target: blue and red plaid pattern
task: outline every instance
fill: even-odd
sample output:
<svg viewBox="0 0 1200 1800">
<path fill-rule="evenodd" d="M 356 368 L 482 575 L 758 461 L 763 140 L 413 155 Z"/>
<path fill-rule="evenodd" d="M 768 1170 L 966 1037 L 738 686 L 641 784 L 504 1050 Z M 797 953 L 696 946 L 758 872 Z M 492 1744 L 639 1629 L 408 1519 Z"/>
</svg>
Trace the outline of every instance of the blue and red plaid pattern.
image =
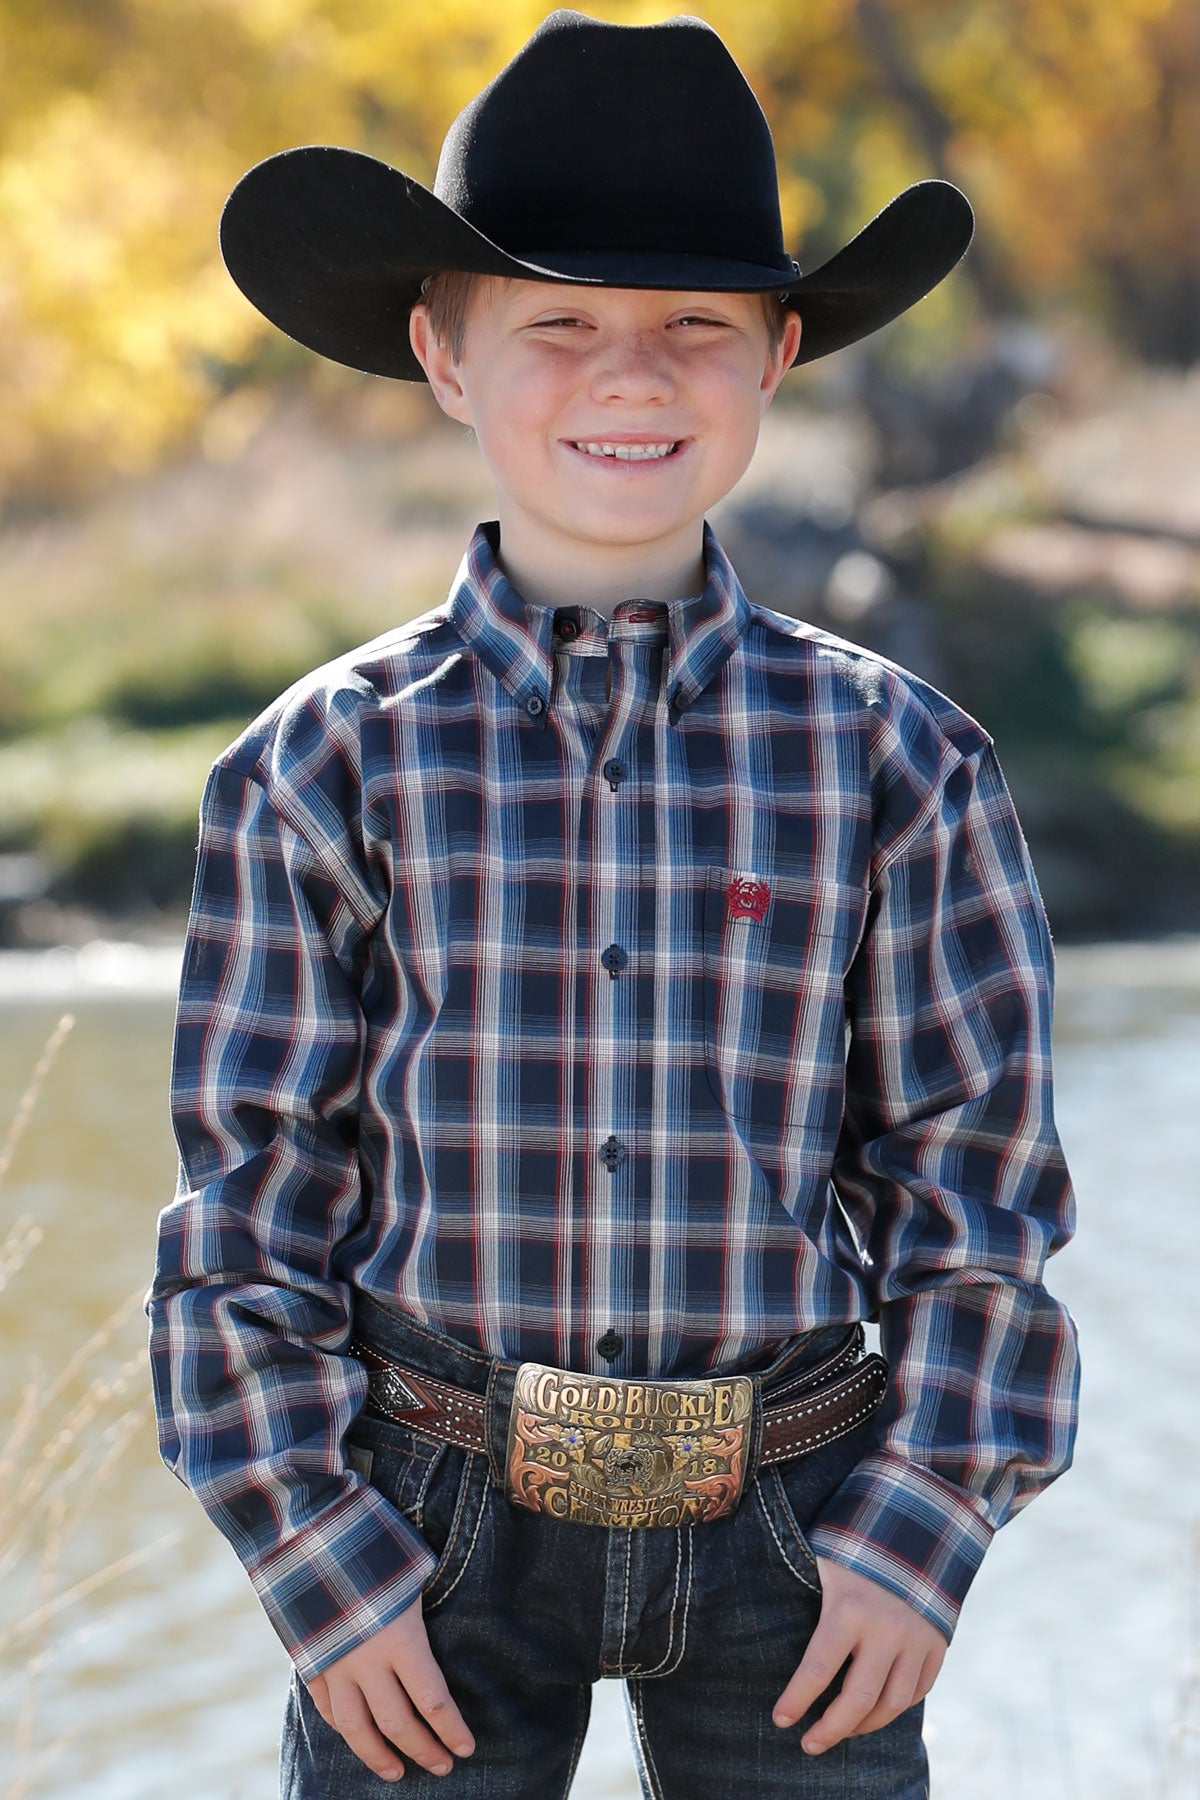
<svg viewBox="0 0 1200 1800">
<path fill-rule="evenodd" d="M 626 600 L 608 620 L 588 606 L 528 604 L 502 574 L 493 521 L 476 528 L 446 603 L 312 673 L 283 694 L 215 762 L 207 782 L 176 1026 L 171 1103 L 181 1165 L 147 1302 L 162 1456 L 234 1545 L 302 1676 L 316 1673 L 402 1609 L 428 1579 L 434 1559 L 412 1525 L 345 1463 L 341 1438 L 365 1400 L 365 1371 L 346 1353 L 356 1289 L 488 1354 L 624 1376 L 697 1376 L 801 1330 L 878 1315 L 892 1374 L 878 1445 L 822 1512 L 813 1546 L 899 1592 L 948 1634 L 993 1531 L 1071 1460 L 1078 1363 L 1073 1322 L 1042 1285 L 1044 1260 L 1072 1234 L 1075 1202 L 1051 1110 L 1052 944 L 1027 849 L 988 732 L 934 688 L 877 654 L 748 600 L 708 523 L 703 594 L 666 604 Z"/>
</svg>

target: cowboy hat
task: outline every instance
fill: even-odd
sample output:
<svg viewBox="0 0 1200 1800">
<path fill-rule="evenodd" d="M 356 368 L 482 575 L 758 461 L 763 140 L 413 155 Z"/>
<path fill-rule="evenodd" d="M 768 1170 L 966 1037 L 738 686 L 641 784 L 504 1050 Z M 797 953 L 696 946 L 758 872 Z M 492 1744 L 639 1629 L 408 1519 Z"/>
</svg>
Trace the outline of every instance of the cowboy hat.
<svg viewBox="0 0 1200 1800">
<path fill-rule="evenodd" d="M 759 102 L 716 31 L 701 19 L 682 14 L 657 25 L 620 27 L 562 8 L 550 14 L 516 54 L 454 120 L 444 141 L 432 191 L 384 161 L 351 149 L 310 144 L 271 155 L 244 174 L 225 201 L 219 240 L 228 272 L 248 299 L 287 335 L 324 356 L 363 371 L 410 380 L 426 378 L 408 340 L 409 315 L 428 276 L 446 270 L 598 286 L 708 291 L 783 291 L 804 323 L 796 364 L 814 361 L 879 329 L 924 297 L 960 260 L 973 236 L 973 210 L 957 186 L 936 178 L 906 187 L 830 259 L 806 276 L 784 247 L 773 142 Z"/>
</svg>

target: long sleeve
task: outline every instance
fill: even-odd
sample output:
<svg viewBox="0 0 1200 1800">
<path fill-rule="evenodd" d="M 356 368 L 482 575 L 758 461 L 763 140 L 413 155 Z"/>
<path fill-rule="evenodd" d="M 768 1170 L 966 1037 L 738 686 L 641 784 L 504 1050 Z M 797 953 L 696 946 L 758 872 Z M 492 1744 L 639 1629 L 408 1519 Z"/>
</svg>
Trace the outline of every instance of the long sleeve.
<svg viewBox="0 0 1200 1800">
<path fill-rule="evenodd" d="M 866 928 L 847 982 L 850 1029 L 844 1121 L 834 1163 L 834 1188 L 858 1241 L 891 1372 L 876 1451 L 863 1460 L 826 1506 L 810 1536 L 815 1549 L 897 1592 L 951 1636 L 962 1600 L 995 1530 L 1070 1464 L 1076 1419 L 1078 1366 L 1075 1325 L 1042 1284 L 1044 1262 L 1074 1230 L 1074 1196 L 1053 1119 L 1051 1073 L 1053 954 L 1047 923 L 1024 839 L 989 740 L 965 756 L 950 745 L 926 806 L 874 870 Z"/>
<path fill-rule="evenodd" d="M 241 1559 L 272 1623 L 303 1676 L 311 1676 L 402 1610 L 426 1582 L 436 1560 L 409 1522 L 343 1461 L 342 1437 L 366 1398 L 366 1371 L 344 1352 L 351 1331 L 350 1289 L 336 1274 L 335 1252 L 363 1210 L 356 1137 L 364 1029 L 358 981 L 375 902 L 335 793 L 337 760 L 326 752 L 302 799 L 257 764 L 243 769 L 229 753 L 212 769 L 203 797 L 198 862 L 177 1013 L 170 1103 L 180 1159 L 177 1193 L 160 1217 L 156 1273 L 146 1301 L 160 1451 L 169 1469 L 193 1492 Z"/>
</svg>

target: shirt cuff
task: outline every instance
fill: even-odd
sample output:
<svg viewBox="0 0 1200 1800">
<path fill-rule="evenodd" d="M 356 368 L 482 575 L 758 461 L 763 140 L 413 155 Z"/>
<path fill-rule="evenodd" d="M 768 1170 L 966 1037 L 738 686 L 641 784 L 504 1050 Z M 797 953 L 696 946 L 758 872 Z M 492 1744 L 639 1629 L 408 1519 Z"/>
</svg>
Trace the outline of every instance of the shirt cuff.
<svg viewBox="0 0 1200 1800">
<path fill-rule="evenodd" d="M 982 1502 L 927 1469 L 882 1451 L 866 1456 L 826 1504 L 807 1534 L 814 1551 L 880 1583 L 916 1608 L 950 1640 L 964 1597 L 994 1534 L 994 1528 L 981 1514 Z"/>
<path fill-rule="evenodd" d="M 341 1500 L 247 1571 L 262 1604 L 302 1679 L 311 1678 L 399 1614 L 419 1593 L 438 1565 L 436 1556 L 411 1524 L 374 1488 L 360 1481 Z"/>
</svg>

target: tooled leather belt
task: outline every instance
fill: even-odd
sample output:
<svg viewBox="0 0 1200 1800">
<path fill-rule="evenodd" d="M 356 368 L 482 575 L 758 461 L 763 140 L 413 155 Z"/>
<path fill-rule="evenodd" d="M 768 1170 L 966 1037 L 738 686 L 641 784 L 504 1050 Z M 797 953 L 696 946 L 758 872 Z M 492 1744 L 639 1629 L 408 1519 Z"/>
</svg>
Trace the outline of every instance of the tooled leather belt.
<svg viewBox="0 0 1200 1800">
<path fill-rule="evenodd" d="M 518 1366 L 508 1425 L 505 1490 L 511 1502 L 567 1520 L 622 1526 L 695 1524 L 723 1516 L 735 1510 L 749 1475 L 758 1424 L 756 1467 L 791 1460 L 847 1434 L 876 1411 L 887 1387 L 887 1364 L 880 1355 L 863 1355 L 864 1335 L 860 1324 L 832 1356 L 786 1380 L 756 1403 L 756 1384 L 750 1376 L 644 1381 L 586 1375 L 528 1361 Z M 367 1367 L 370 1406 L 385 1417 L 466 1450 L 489 1455 L 488 1396 L 436 1379 L 393 1360 L 356 1337 L 348 1348 Z"/>
</svg>

